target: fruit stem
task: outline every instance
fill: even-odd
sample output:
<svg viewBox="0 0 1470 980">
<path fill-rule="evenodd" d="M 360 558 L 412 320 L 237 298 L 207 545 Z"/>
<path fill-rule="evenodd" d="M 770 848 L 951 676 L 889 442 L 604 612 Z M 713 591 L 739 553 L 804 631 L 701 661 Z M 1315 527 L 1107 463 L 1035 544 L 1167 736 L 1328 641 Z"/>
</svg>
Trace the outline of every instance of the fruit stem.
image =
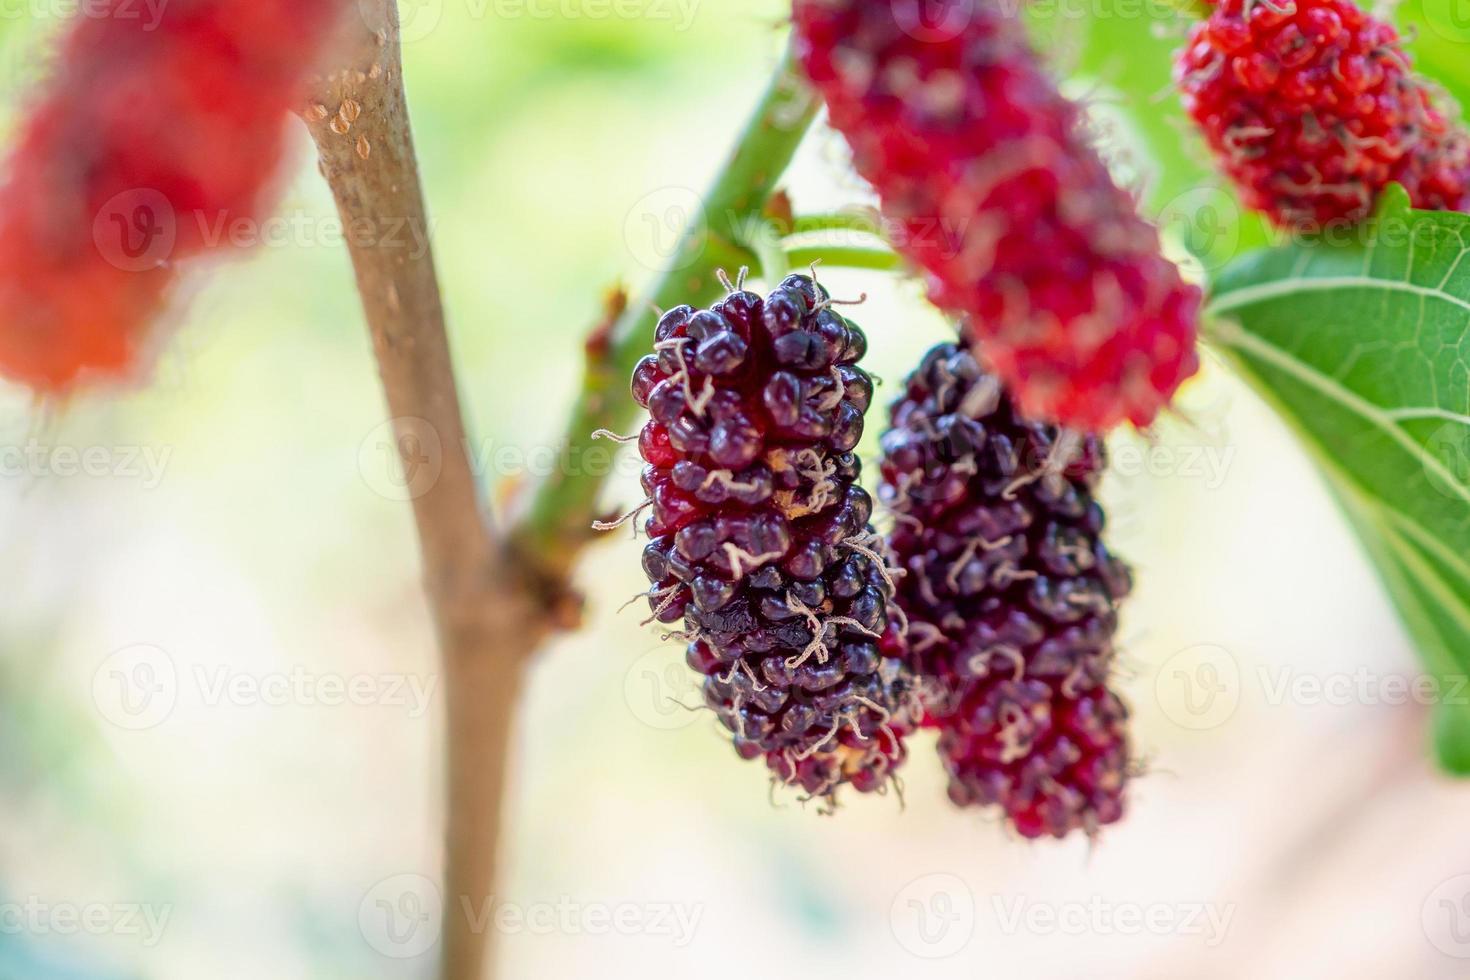
<svg viewBox="0 0 1470 980">
<path fill-rule="evenodd" d="M 823 268 L 849 268 L 891 272 L 902 271 L 905 267 L 902 259 L 892 251 L 876 247 L 804 245 L 786 248 L 787 258 L 793 268 L 803 268 L 818 260 Z"/>
<path fill-rule="evenodd" d="M 786 233 L 788 237 L 826 231 L 849 231 L 860 232 L 875 238 L 882 238 L 881 219 L 877 211 L 868 207 L 853 208 L 831 212 L 823 212 L 798 215 L 791 219 L 789 229 Z"/>
<path fill-rule="evenodd" d="M 743 231 L 760 218 L 761 211 L 815 117 L 819 103 L 799 75 L 789 46 L 775 70 L 765 93 L 703 201 L 704 221 L 691 221 L 666 270 L 594 343 L 589 343 L 583 385 L 564 431 L 565 459 L 591 459 L 603 448 L 591 442 L 594 430 L 622 431 L 632 423 L 636 407 L 626 388 L 635 364 L 652 346 L 656 313 L 681 304 L 707 304 L 723 291 L 715 274 L 717 268 L 733 273 L 753 256 L 741 243 Z M 590 524 L 600 516 L 596 503 L 610 466 L 561 468 L 535 487 L 511 535 L 511 547 L 553 591 L 568 579 L 580 551 L 595 536 Z"/>
</svg>

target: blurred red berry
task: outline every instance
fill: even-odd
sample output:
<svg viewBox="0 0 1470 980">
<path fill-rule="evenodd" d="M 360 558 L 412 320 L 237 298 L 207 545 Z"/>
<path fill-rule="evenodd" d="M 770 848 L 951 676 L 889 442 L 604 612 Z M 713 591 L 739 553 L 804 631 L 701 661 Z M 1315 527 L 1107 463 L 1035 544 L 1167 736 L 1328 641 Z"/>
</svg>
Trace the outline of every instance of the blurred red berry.
<svg viewBox="0 0 1470 980">
<path fill-rule="evenodd" d="M 969 317 L 984 359 L 1001 375 L 1027 416 L 1090 430 L 1104 430 L 1124 421 L 1147 425 L 1198 365 L 1195 343 L 1200 291 L 1182 281 L 1176 267 L 1162 256 L 1156 229 L 1139 216 L 1131 196 L 1116 185 L 1088 138 L 1081 108 L 1062 96 L 1029 45 L 1022 23 L 1002 11 L 999 0 L 795 0 L 798 57 L 826 102 L 832 124 L 850 143 L 856 168 L 878 191 L 897 249 L 928 274 L 930 298 L 941 308 Z"/>
<path fill-rule="evenodd" d="M 961 806 L 998 806 L 1021 835 L 1063 837 L 1076 829 L 1089 833 L 1121 817 L 1129 763 L 1125 706 L 1106 686 L 1113 663 L 1117 605 L 1131 589 L 1129 572 L 1102 543 L 1103 513 L 1091 493 L 1104 465 L 1102 445 L 1094 436 L 1066 445 L 1057 427 L 1021 419 L 995 376 L 984 372 L 968 349 L 944 343 L 928 352 L 891 408 L 892 426 L 882 437 L 882 498 L 896 517 L 889 544 L 902 572 L 895 601 L 908 622 L 905 648 L 925 707 L 925 723 L 940 730 L 938 750 L 950 777 L 949 796 Z"/>
<path fill-rule="evenodd" d="M 45 391 L 65 390 L 86 374 L 121 375 L 135 364 L 152 318 L 160 310 L 179 261 L 218 243 L 214 236 L 236 219 L 257 217 L 268 204 L 269 185 L 282 155 L 287 113 L 297 101 L 304 80 L 344 5 L 343 0 L 171 0 L 153 10 L 122 0 L 101 0 L 78 14 L 58 52 L 55 70 L 24 115 L 0 190 L 0 373 Z"/>
</svg>

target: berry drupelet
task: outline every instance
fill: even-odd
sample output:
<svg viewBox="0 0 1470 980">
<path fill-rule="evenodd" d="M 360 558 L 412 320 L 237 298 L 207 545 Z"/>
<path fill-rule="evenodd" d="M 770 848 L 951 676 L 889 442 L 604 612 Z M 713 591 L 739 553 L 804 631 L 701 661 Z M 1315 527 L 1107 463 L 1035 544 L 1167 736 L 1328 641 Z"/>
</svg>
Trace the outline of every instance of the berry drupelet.
<svg viewBox="0 0 1470 980">
<path fill-rule="evenodd" d="M 876 188 L 898 250 L 927 274 L 930 298 L 942 308 L 969 319 L 984 344 L 981 354 L 1008 385 L 1025 415 L 1098 432 L 1124 421 L 1147 425 L 1198 366 L 1195 341 L 1201 295 L 1161 253 L 1157 230 L 1138 215 L 1132 196 L 1116 185 L 1087 136 L 1083 111 L 1061 95 L 1028 43 L 1023 24 L 996 0 L 930 0 L 921 24 L 909 4 L 853 0 L 795 0 L 797 56 L 828 107 L 831 124 L 846 137 L 857 171 Z"/>
<path fill-rule="evenodd" d="M 1175 67 L 1183 102 L 1228 176 L 1239 186 L 1246 204 L 1266 214 L 1279 226 L 1312 230 L 1333 222 L 1352 222 L 1369 215 L 1380 192 L 1391 180 L 1403 184 L 1416 208 L 1463 211 L 1470 207 L 1470 138 L 1448 111 L 1447 101 L 1411 73 L 1410 61 L 1394 28 L 1364 12 L 1353 0 L 1222 0 L 1194 30 Z"/>
<path fill-rule="evenodd" d="M 1120 818 L 1128 766 L 1127 710 L 1106 686 L 1113 655 L 1117 603 L 1130 591 L 1129 572 L 1100 541 L 1104 515 L 1091 493 L 1105 462 L 1097 437 L 1071 438 L 1053 426 L 1023 420 L 995 377 L 985 372 L 967 348 L 943 343 L 928 352 L 891 409 L 892 427 L 883 437 L 882 496 L 896 519 L 889 543 L 902 572 L 896 601 L 908 619 L 906 650 L 925 706 L 925 724 L 940 729 L 939 752 L 950 775 L 950 797 L 959 805 L 998 805 L 1021 835 L 1062 837 L 1077 828 L 1088 832 Z"/>
<path fill-rule="evenodd" d="M 824 798 L 844 782 L 864 791 L 880 788 L 903 758 L 905 680 L 900 660 L 884 657 L 878 643 L 889 627 L 890 579 L 869 521 L 872 499 L 857 483 L 860 465 L 854 453 L 873 392 L 872 379 L 856 365 L 867 347 L 862 331 L 832 309 L 828 294 L 809 277 L 793 275 L 765 299 L 739 288 L 705 311 L 682 305 L 662 315 L 656 330 L 655 351 L 635 368 L 632 394 L 651 416 L 638 438 L 651 510 L 643 565 L 652 583 L 650 602 L 658 622 L 684 621 L 690 666 L 705 676 L 704 699 L 734 736 L 737 750 L 745 759 L 763 756 L 777 777 Z"/>
</svg>

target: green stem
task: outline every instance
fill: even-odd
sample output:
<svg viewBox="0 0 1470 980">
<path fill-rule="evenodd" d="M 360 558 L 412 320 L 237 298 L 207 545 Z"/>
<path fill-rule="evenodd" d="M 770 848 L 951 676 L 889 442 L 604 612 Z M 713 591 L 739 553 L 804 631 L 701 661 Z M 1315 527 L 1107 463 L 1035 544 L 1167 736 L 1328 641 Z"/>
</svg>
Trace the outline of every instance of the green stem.
<svg viewBox="0 0 1470 980">
<path fill-rule="evenodd" d="M 892 272 L 902 271 L 905 267 L 902 258 L 887 249 L 852 246 L 831 246 L 812 245 L 808 246 L 789 247 L 785 252 L 791 267 L 801 269 L 819 260 L 822 266 L 863 269 Z"/>
<path fill-rule="evenodd" d="M 862 232 L 877 237 L 882 237 L 882 224 L 877 212 L 870 208 L 856 208 L 842 211 L 798 215 L 792 219 L 788 237 L 798 235 L 834 230 Z"/>
<path fill-rule="evenodd" d="M 773 75 L 767 90 L 704 200 L 705 220 L 688 228 L 667 271 L 617 318 L 606 333 L 590 340 L 584 382 L 564 433 L 565 454 L 557 471 L 537 486 L 512 532 L 512 545 L 550 590 L 562 590 L 581 549 L 594 535 L 590 525 L 598 517 L 597 498 L 611 466 L 612 448 L 607 442 L 593 442 L 593 431 L 604 429 L 621 432 L 633 423 L 636 407 L 626 388 L 635 364 L 652 346 L 656 309 L 665 310 L 681 304 L 702 305 L 721 295 L 716 270 L 734 271 L 755 257 L 740 242 L 768 199 L 817 113 L 818 102 L 799 76 L 789 47 Z"/>
<path fill-rule="evenodd" d="M 756 256 L 759 266 L 761 277 L 766 283 L 773 286 L 781 281 L 792 267 L 789 256 L 783 244 L 782 237 L 773 223 L 762 219 L 756 225 L 756 219 L 751 219 L 750 223 L 755 234 L 744 243 Z"/>
</svg>

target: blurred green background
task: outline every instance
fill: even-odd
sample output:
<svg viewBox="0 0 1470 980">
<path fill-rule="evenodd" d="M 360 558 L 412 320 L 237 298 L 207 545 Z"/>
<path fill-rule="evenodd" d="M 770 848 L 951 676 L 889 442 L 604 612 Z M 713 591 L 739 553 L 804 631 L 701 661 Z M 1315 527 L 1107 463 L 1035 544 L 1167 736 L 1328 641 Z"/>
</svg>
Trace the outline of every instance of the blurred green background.
<svg viewBox="0 0 1470 980">
<path fill-rule="evenodd" d="M 498 930 L 505 976 L 1342 977 L 1463 977 L 1469 949 L 1470 790 L 1435 776 L 1423 752 L 1424 705 L 1388 696 L 1386 680 L 1417 677 L 1416 661 L 1373 576 L 1306 462 L 1267 411 L 1207 358 L 1206 370 L 1152 435 L 1118 435 L 1107 489 L 1114 549 L 1134 562 L 1139 586 L 1125 613 L 1123 671 L 1145 768 L 1128 819 L 1097 842 L 1023 844 L 987 817 L 950 808 L 929 737 L 915 737 L 903 795 L 855 799 L 834 818 L 820 817 L 735 758 L 710 716 L 673 707 L 698 701 L 677 649 L 618 606 L 642 587 L 635 542 L 617 533 L 590 555 L 580 578 L 590 597 L 585 631 L 557 642 L 537 662 L 517 737 Z M 191 278 L 147 381 L 43 410 L 19 389 L 0 390 L 0 447 L 100 448 L 105 472 L 69 474 L 56 462 L 0 480 L 0 978 L 427 978 L 438 946 L 428 919 L 440 857 L 436 746 L 440 704 L 408 506 L 379 449 L 385 413 L 331 201 L 299 132 L 281 206 L 289 234 Z M 649 0 L 616 8 L 585 0 L 520 4 L 432 0 L 403 5 L 409 95 L 464 398 L 491 495 L 534 475 L 511 460 L 553 450 L 603 288 L 652 276 L 669 202 L 705 185 L 778 56 L 785 6 L 777 0 Z M 873 341 L 869 368 L 893 384 L 947 329 L 908 280 L 830 271 L 823 276 L 835 295 L 870 294 L 852 314 Z M 43 3 L 5 9 L 1 67 L 12 113 L 43 69 L 61 11 Z M 1147 176 L 1158 163 L 1136 136 L 1157 125 L 1156 103 L 1105 96 L 1119 79 L 1097 64 L 1069 84 L 1096 97 L 1122 172 Z M 794 165 L 788 186 L 802 211 L 868 200 L 831 132 L 818 128 Z M 634 463 L 607 489 L 610 506 L 638 499 Z M 328 678 L 362 685 L 360 703 L 329 703 Z M 1344 699 L 1289 686 L 1298 677 L 1350 690 Z M 1077 24 L 1052 22 L 1059 47 Z"/>
</svg>

